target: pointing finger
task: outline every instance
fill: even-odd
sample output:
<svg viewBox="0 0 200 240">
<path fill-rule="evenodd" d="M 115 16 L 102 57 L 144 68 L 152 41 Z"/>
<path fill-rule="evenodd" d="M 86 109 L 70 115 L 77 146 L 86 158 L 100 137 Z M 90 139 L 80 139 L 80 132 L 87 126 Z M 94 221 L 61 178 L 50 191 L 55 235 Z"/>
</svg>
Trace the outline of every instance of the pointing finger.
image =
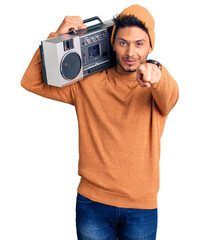
<svg viewBox="0 0 200 240">
<path fill-rule="evenodd" d="M 151 80 L 151 69 L 147 68 L 144 74 L 143 75 L 143 81 L 146 82 L 150 82 Z"/>
</svg>

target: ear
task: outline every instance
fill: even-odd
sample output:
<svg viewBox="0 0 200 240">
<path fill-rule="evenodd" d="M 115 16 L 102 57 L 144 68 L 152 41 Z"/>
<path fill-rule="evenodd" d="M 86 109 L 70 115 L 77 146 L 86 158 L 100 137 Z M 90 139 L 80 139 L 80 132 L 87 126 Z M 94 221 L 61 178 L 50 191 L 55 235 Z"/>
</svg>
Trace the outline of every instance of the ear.
<svg viewBox="0 0 200 240">
<path fill-rule="evenodd" d="M 151 46 L 148 53 L 150 54 L 152 51 L 152 49 Z"/>
<path fill-rule="evenodd" d="M 113 46 L 111 47 L 113 47 L 113 51 L 117 52 L 116 51 L 115 44 L 113 42 Z"/>
</svg>

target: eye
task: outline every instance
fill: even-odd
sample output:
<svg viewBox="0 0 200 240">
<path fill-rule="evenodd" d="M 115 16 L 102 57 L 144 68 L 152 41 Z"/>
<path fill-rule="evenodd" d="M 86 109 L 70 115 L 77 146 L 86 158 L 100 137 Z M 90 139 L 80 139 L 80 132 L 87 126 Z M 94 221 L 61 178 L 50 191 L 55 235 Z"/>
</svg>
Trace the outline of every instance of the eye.
<svg viewBox="0 0 200 240">
<path fill-rule="evenodd" d="M 118 43 L 122 46 L 126 46 L 126 42 L 125 41 L 121 41 Z"/>
<path fill-rule="evenodd" d="M 143 46 L 143 43 L 139 42 L 138 43 L 137 41 L 136 46 L 139 47 Z"/>
</svg>

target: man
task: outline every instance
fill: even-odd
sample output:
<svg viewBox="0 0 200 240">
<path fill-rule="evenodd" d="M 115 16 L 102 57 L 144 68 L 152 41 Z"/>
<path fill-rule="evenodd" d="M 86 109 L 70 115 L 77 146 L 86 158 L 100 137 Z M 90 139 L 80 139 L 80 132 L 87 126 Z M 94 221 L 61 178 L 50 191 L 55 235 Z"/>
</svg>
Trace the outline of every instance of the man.
<svg viewBox="0 0 200 240">
<path fill-rule="evenodd" d="M 153 50 L 155 42 L 154 27 L 154 20 L 148 10 L 138 5 L 132 5 L 124 10 L 115 20 L 111 41 L 113 48 L 116 53 L 117 61 L 116 66 L 85 78 L 63 88 L 59 88 L 47 85 L 43 82 L 39 50 L 37 50 L 30 64 L 23 77 L 21 84 L 26 89 L 42 96 L 74 105 L 77 113 L 79 125 L 79 173 L 81 179 L 78 189 L 76 209 L 76 223 L 78 240 L 113 240 L 117 238 L 121 240 L 133 240 L 140 239 L 151 240 L 156 239 L 157 225 L 157 195 L 159 187 L 159 174 L 160 140 L 167 116 L 178 100 L 178 85 L 165 68 L 157 61 L 147 61 L 147 56 Z M 72 28 L 76 30 L 87 28 L 80 17 L 66 17 L 56 32 L 51 33 L 49 37 L 57 36 L 61 34 L 69 32 Z"/>
</svg>

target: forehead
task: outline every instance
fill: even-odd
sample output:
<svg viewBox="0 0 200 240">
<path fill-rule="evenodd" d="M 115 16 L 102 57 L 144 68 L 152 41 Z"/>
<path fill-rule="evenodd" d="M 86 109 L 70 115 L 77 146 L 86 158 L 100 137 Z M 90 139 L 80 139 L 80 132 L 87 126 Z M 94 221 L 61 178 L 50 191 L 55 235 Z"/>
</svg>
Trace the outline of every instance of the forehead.
<svg viewBox="0 0 200 240">
<path fill-rule="evenodd" d="M 136 41 L 142 39 L 148 40 L 148 35 L 145 31 L 138 27 L 126 27 L 122 28 L 119 28 L 118 33 L 117 31 L 116 39 L 121 38 L 122 38 L 128 41 Z"/>
</svg>

